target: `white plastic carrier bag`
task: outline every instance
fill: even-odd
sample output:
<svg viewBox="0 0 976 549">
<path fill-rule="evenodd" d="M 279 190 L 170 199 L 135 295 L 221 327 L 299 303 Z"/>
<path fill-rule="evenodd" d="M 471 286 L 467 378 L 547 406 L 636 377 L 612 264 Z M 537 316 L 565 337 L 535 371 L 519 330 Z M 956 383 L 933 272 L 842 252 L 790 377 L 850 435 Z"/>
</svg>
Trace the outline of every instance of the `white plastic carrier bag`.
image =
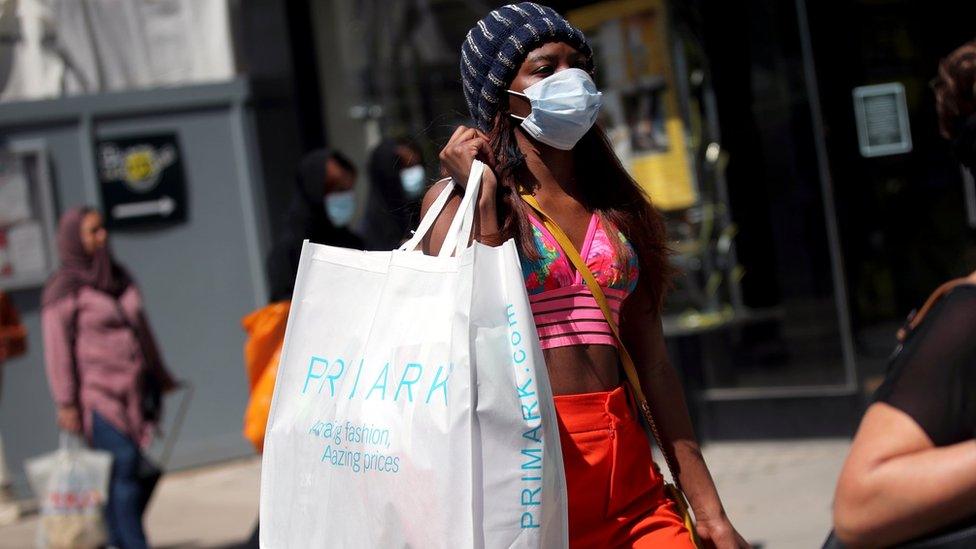
<svg viewBox="0 0 976 549">
<path fill-rule="evenodd" d="M 460 206 L 437 258 L 415 251 L 449 198 L 452 184 L 437 198 L 410 241 L 393 252 L 363 252 L 307 243 L 303 247 L 266 434 L 261 483 L 261 547 L 488 547 L 565 547 L 567 543 L 566 490 L 556 417 L 548 377 L 524 285 L 514 240 L 497 247 L 469 243 L 483 165 L 475 162 Z"/>
<path fill-rule="evenodd" d="M 78 437 L 62 432 L 60 436 L 59 447 L 56 451 L 29 459 L 25 463 L 28 480 L 40 503 L 40 517 L 36 541 L 37 547 L 51 549 L 94 549 L 104 546 L 107 540 L 107 531 L 103 516 L 103 507 L 107 499 L 112 460 L 111 453 L 84 448 Z"/>
</svg>

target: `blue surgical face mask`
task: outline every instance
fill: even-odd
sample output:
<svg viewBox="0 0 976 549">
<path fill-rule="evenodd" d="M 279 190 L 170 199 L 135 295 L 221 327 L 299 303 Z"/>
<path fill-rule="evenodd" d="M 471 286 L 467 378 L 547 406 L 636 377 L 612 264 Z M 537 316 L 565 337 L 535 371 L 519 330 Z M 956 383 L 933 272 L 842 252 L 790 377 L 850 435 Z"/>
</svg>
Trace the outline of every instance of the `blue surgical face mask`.
<svg viewBox="0 0 976 549">
<path fill-rule="evenodd" d="M 425 171 L 423 165 L 416 165 L 400 170 L 400 178 L 402 187 L 407 196 L 411 198 L 418 196 L 423 191 L 425 184 Z"/>
<path fill-rule="evenodd" d="M 331 193 L 325 196 L 324 201 L 325 210 L 330 220 L 335 226 L 340 227 L 348 225 L 354 216 L 356 209 L 356 201 L 355 192 L 351 190 Z"/>
<path fill-rule="evenodd" d="M 511 115 L 522 120 L 521 127 L 527 134 L 539 141 L 560 150 L 571 150 L 576 144 L 590 129 L 596 121 L 602 102 L 602 93 L 598 91 L 590 75 L 582 69 L 572 68 L 559 71 L 528 87 L 521 93 L 507 90 L 512 94 L 524 97 L 530 102 L 531 112 L 526 118 Z"/>
</svg>

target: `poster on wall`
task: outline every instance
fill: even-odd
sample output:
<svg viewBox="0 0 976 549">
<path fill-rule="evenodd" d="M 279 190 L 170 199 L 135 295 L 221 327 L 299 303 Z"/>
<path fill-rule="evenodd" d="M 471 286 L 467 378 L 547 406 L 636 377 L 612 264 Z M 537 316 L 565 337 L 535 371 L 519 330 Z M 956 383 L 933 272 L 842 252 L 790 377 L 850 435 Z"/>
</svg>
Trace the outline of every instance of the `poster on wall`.
<svg viewBox="0 0 976 549">
<path fill-rule="evenodd" d="M 584 31 L 595 45 L 598 84 L 604 93 L 604 103 L 600 121 L 614 146 L 615 151 L 632 176 L 650 195 L 656 207 L 664 211 L 679 210 L 693 206 L 699 199 L 688 149 L 685 124 L 680 115 L 668 34 L 665 0 L 611 0 L 594 4 L 567 13 L 569 20 Z"/>
<path fill-rule="evenodd" d="M 96 144 L 96 156 L 101 203 L 105 216 L 106 227 L 113 228 L 182 221 L 186 219 L 186 185 L 181 153 L 176 134 L 168 133 L 99 140 Z"/>
<path fill-rule="evenodd" d="M 31 217 L 31 212 L 28 189 L 28 184 L 23 165 L 18 156 L 8 151 L 0 153 L 0 226 L 11 225 Z"/>
<path fill-rule="evenodd" d="M 47 165 L 46 151 L 42 142 L 13 142 L 0 149 L 0 289 L 13 290 L 40 286 L 48 276 L 53 265 L 53 246 L 54 208 Z"/>
</svg>

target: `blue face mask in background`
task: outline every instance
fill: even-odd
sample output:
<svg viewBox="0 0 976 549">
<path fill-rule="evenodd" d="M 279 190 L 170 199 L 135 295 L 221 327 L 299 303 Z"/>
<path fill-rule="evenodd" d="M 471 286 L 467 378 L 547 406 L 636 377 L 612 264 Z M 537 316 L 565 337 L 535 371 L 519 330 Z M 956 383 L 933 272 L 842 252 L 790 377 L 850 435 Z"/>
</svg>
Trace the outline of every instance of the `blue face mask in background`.
<svg viewBox="0 0 976 549">
<path fill-rule="evenodd" d="M 344 227 L 350 223 L 356 211 L 356 198 L 353 190 L 330 193 L 324 197 L 324 204 L 326 213 L 332 223 L 338 227 Z"/>
<path fill-rule="evenodd" d="M 400 171 L 400 177 L 402 188 L 408 197 L 413 198 L 420 195 L 424 189 L 425 185 L 425 168 L 421 165 L 417 165 L 411 167 L 405 168 Z"/>
</svg>

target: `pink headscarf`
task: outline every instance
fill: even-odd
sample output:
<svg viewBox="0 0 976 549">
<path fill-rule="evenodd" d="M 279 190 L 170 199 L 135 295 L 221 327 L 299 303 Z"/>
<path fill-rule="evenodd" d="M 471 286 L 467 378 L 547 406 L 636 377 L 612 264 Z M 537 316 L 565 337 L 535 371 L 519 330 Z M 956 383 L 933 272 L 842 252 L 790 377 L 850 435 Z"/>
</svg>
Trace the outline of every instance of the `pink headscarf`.
<svg viewBox="0 0 976 549">
<path fill-rule="evenodd" d="M 85 286 L 93 288 L 117 297 L 121 295 L 132 282 L 127 272 L 115 262 L 107 245 L 97 250 L 91 255 L 87 253 L 81 239 L 81 224 L 85 216 L 95 210 L 91 207 L 83 206 L 73 208 L 64 213 L 60 219 L 57 238 L 57 246 L 61 265 L 46 283 L 42 296 L 42 306 L 48 305 L 75 293 Z"/>
</svg>

